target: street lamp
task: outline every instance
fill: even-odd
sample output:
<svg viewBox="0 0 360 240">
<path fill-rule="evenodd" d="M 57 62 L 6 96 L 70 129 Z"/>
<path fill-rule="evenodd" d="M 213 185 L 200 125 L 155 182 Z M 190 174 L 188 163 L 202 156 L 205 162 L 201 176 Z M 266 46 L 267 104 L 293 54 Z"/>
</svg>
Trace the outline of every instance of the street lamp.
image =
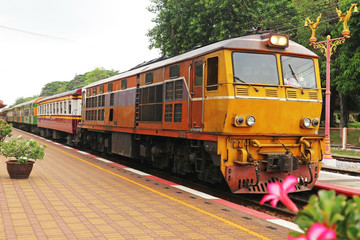
<svg viewBox="0 0 360 240">
<path fill-rule="evenodd" d="M 328 165 L 336 165 L 332 158 L 331 154 L 330 141 L 330 94 L 331 96 L 330 87 L 330 58 L 332 54 L 336 49 L 338 45 L 344 43 L 347 38 L 350 38 L 350 31 L 346 23 L 350 20 L 352 9 L 356 14 L 358 11 L 357 4 L 351 4 L 350 8 L 346 14 L 342 14 L 342 12 L 336 8 L 337 13 L 339 18 L 339 21 L 343 22 L 343 26 L 344 30 L 342 32 L 343 37 L 332 39 L 328 34 L 326 41 L 316 42 L 317 38 L 315 36 L 316 30 L 321 18 L 321 13 L 318 17 L 316 22 L 313 22 L 308 18 L 305 19 L 305 26 L 309 26 L 312 31 L 311 38 L 308 40 L 312 43 L 310 45 L 316 49 L 320 49 L 326 58 L 326 90 L 325 121 L 325 151 L 323 159 Z"/>
</svg>

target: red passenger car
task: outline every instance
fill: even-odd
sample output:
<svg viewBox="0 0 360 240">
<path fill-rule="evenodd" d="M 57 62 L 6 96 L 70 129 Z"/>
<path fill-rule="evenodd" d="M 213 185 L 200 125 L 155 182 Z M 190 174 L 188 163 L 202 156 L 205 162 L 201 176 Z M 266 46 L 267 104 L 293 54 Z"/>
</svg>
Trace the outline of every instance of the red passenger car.
<svg viewBox="0 0 360 240">
<path fill-rule="evenodd" d="M 78 132 L 78 124 L 81 119 L 81 89 L 80 89 L 70 91 L 43 98 L 38 103 L 38 126 L 41 136 L 47 137 L 51 137 L 55 139 L 62 139 L 66 138 L 68 144 L 72 144 L 71 143 Z"/>
</svg>

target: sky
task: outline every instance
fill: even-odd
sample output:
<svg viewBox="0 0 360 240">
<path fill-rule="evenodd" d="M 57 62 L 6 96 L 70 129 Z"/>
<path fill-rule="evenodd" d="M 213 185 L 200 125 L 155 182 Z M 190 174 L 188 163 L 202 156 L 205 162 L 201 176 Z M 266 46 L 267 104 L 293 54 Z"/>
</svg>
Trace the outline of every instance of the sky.
<svg viewBox="0 0 360 240">
<path fill-rule="evenodd" d="M 150 4 L 150 0 L 32 0 L 0 0 L 0 98 L 5 104 L 12 105 L 18 97 L 28 97 L 40 94 L 42 87 L 47 83 L 55 81 L 70 81 L 78 74 L 83 74 L 93 70 L 97 67 L 112 70 L 125 71 L 140 63 L 159 57 L 160 51 L 156 49 L 149 50 L 149 38 L 145 35 L 155 24 L 151 21 L 155 16 L 146 9 Z"/>
</svg>

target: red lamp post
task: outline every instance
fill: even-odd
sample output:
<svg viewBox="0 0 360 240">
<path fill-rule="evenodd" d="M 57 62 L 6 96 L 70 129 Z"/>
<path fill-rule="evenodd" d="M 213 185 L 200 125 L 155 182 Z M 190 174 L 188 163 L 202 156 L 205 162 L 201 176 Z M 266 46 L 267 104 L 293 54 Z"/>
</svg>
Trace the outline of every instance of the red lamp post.
<svg viewBox="0 0 360 240">
<path fill-rule="evenodd" d="M 330 87 L 330 58 L 332 54 L 336 49 L 338 45 L 344 43 L 347 38 L 351 38 L 349 37 L 350 32 L 347 23 L 351 16 L 351 12 L 354 7 L 354 13 L 358 12 L 357 8 L 357 4 L 352 4 L 350 8 L 345 15 L 340 10 L 336 9 L 340 21 L 342 21 L 344 29 L 342 32 L 343 37 L 332 39 L 328 34 L 326 41 L 316 42 L 318 40 L 315 36 L 316 30 L 320 21 L 321 15 L 317 18 L 317 22 L 312 22 L 309 18 L 305 19 L 305 26 L 309 26 L 312 31 L 312 35 L 310 39 L 311 45 L 316 49 L 320 49 L 326 58 L 326 81 L 325 116 L 325 153 L 322 159 L 329 165 L 336 165 L 332 160 L 330 144 L 330 98 L 331 94 Z"/>
</svg>

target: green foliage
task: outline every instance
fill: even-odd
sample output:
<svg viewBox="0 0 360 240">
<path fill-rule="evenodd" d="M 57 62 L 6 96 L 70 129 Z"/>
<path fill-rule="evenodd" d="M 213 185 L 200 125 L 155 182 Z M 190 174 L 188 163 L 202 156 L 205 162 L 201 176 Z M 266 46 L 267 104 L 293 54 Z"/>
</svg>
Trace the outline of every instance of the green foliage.
<svg viewBox="0 0 360 240">
<path fill-rule="evenodd" d="M 267 0 L 243 1 L 225 0 L 221 1 L 209 0 L 186 0 L 182 1 L 172 0 L 152 0 L 152 5 L 147 9 L 151 12 L 156 14 L 154 21 L 155 27 L 150 30 L 147 35 L 150 39 L 150 48 L 159 48 L 164 56 L 171 56 L 179 54 L 189 50 L 199 45 L 204 45 L 221 40 L 245 35 L 249 32 L 255 32 L 258 26 L 262 26 L 265 29 L 272 26 L 280 27 L 279 22 L 282 21 L 282 27 L 290 28 L 289 19 L 283 22 L 283 19 L 292 15 L 295 13 L 290 0 L 285 0 L 273 1 Z M 287 14 L 277 14 L 280 7 Z"/>
<path fill-rule="evenodd" d="M 8 158 L 14 158 L 16 159 L 18 163 L 24 163 L 31 159 L 33 160 L 42 159 L 43 159 L 44 155 L 45 147 L 47 146 L 42 146 L 38 144 L 35 140 L 31 139 L 27 139 L 27 140 L 20 136 L 21 137 L 11 139 L 10 141 L 6 142 L 1 142 L 0 145 L 0 153 L 4 156 Z"/>
<path fill-rule="evenodd" d="M 7 123 L 5 120 L 1 119 L 0 120 L 0 142 L 3 142 L 6 137 L 11 137 L 12 135 L 12 125 Z"/>
<path fill-rule="evenodd" d="M 35 95 L 31 97 L 25 97 L 27 98 L 21 97 L 17 98 L 15 101 L 15 103 L 8 107 L 10 108 L 17 105 L 22 103 L 27 102 L 34 99 L 39 97 L 39 95 Z"/>
<path fill-rule="evenodd" d="M 304 207 L 304 209 L 299 211 L 294 221 L 305 232 L 316 222 L 325 224 L 327 227 L 336 229 L 337 239 L 346 239 L 353 240 L 360 239 L 360 198 L 357 196 L 347 200 L 346 196 L 340 195 L 336 196 L 335 191 L 323 191 L 319 191 L 318 196 L 314 195 L 310 197 L 308 205 Z M 298 236 L 301 234 L 293 231 L 290 235 Z"/>
<path fill-rule="evenodd" d="M 70 82 L 62 81 L 56 81 L 48 83 L 43 87 L 41 91 L 40 96 L 49 96 L 60 93 L 68 91 L 77 89 L 99 80 L 113 76 L 119 74 L 119 72 L 118 71 L 110 70 L 106 70 L 103 68 L 95 68 L 94 70 L 81 75 L 76 75 L 73 80 L 69 81 Z"/>
<path fill-rule="evenodd" d="M 53 82 L 52 82 L 45 84 L 41 91 L 40 96 L 50 96 L 55 94 L 58 93 L 59 89 L 60 89 L 65 85 L 68 83 L 64 81 L 55 81 Z"/>
<path fill-rule="evenodd" d="M 117 72 L 119 71 L 110 70 L 106 70 L 103 68 L 97 68 L 90 72 L 87 72 L 85 75 L 85 77 L 84 86 L 100 80 L 113 76 L 120 73 Z"/>
</svg>

